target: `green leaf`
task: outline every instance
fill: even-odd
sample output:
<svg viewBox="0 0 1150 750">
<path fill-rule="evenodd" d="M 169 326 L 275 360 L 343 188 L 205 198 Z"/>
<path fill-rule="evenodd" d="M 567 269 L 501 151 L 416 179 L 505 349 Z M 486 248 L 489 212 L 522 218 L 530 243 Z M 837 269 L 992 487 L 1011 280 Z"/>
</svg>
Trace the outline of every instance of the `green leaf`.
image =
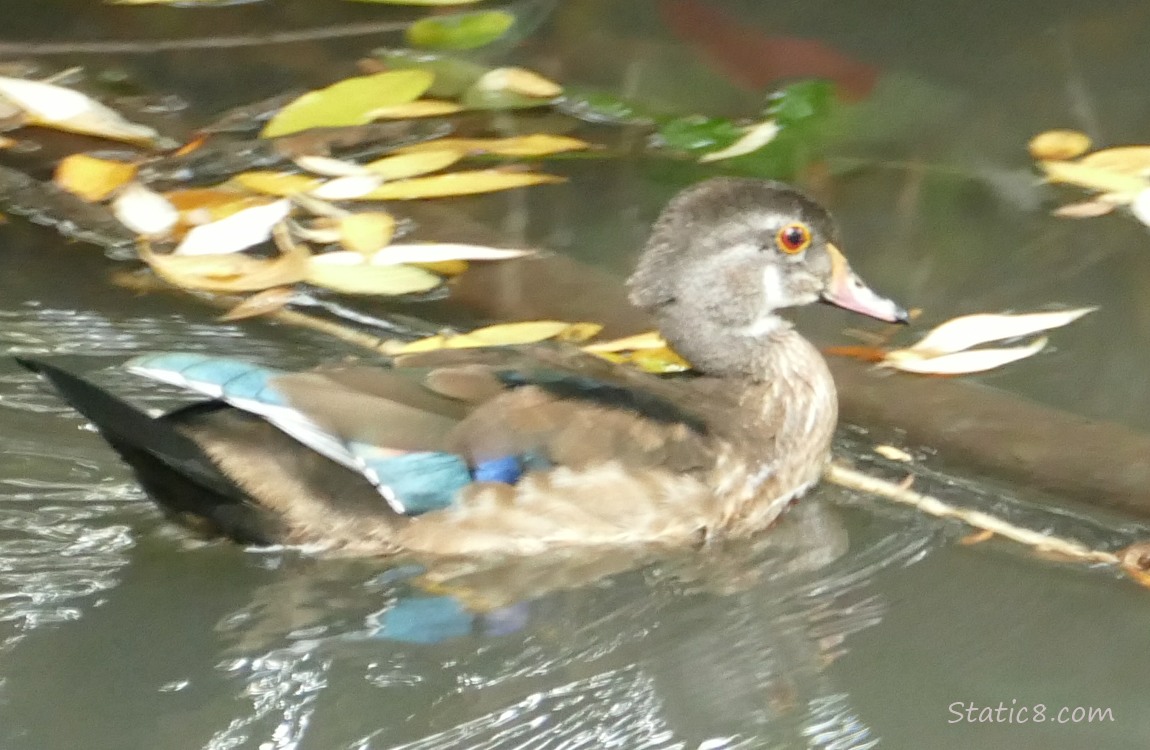
<svg viewBox="0 0 1150 750">
<path fill-rule="evenodd" d="M 765 113 L 776 120 L 783 128 L 816 119 L 826 119 L 833 111 L 835 104 L 835 90 L 832 82 L 820 79 L 814 79 L 797 82 L 783 88 L 768 97 L 768 106 Z"/>
<path fill-rule="evenodd" d="M 659 127 L 658 134 L 662 142 L 666 147 L 677 150 L 691 152 L 704 152 L 717 150 L 729 146 L 742 136 L 744 130 L 728 119 L 707 117 L 702 115 L 691 115 L 665 120 Z"/>
<path fill-rule="evenodd" d="M 481 47 L 496 41 L 508 32 L 515 25 L 516 17 L 511 13 L 496 10 L 460 14 L 448 16 L 432 16 L 413 23 L 406 31 L 406 41 L 413 46 L 432 49 L 465 50 Z"/>
<path fill-rule="evenodd" d="M 654 121 L 653 115 L 638 106 L 609 93 L 587 89 L 565 87 L 563 95 L 555 106 L 561 112 L 589 123 L 616 125 L 651 125 Z"/>
<path fill-rule="evenodd" d="M 400 70 L 350 78 L 336 83 L 326 88 L 306 93 L 289 104 L 270 120 L 262 132 L 262 137 L 274 137 L 318 127 L 333 127 L 361 125 L 371 121 L 376 110 L 413 101 L 427 91 L 434 79 L 433 73 L 421 70 Z"/>
<path fill-rule="evenodd" d="M 410 69 L 428 71 L 434 75 L 434 80 L 430 88 L 426 92 L 428 96 L 454 98 L 460 95 L 482 77 L 489 69 L 483 65 L 449 56 L 443 56 L 403 49 L 377 49 L 372 54 L 393 69 L 400 70 Z"/>
</svg>

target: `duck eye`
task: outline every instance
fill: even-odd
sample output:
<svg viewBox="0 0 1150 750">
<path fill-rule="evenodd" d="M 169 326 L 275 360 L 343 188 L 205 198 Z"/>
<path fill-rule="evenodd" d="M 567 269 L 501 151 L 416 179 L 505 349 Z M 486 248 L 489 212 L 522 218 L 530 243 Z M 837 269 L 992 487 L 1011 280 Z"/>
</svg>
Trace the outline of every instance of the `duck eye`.
<svg viewBox="0 0 1150 750">
<path fill-rule="evenodd" d="M 811 244 L 812 238 L 809 227 L 805 224 L 796 222 L 787 225 L 780 229 L 776 236 L 776 244 L 779 250 L 788 254 L 796 254 L 802 252 Z"/>
</svg>

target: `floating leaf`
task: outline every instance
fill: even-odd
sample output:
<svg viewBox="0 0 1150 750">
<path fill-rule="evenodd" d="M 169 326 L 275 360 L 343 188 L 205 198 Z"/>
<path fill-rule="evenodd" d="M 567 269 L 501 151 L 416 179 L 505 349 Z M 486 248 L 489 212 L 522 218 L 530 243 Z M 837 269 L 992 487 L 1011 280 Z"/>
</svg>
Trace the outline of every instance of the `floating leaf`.
<svg viewBox="0 0 1150 750">
<path fill-rule="evenodd" d="M 152 128 L 130 122 L 113 110 L 82 93 L 54 84 L 0 76 L 0 96 L 16 105 L 24 112 L 30 124 L 134 143 L 153 145 L 160 140 L 159 134 Z"/>
<path fill-rule="evenodd" d="M 373 120 L 388 119 L 407 119 L 444 116 L 457 113 L 464 110 L 463 106 L 454 102 L 435 99 L 420 99 L 404 104 L 384 107 L 371 111 L 370 115 Z"/>
<path fill-rule="evenodd" d="M 397 153 L 410 154 L 449 149 L 469 154 L 487 154 L 517 157 L 534 157 L 587 149 L 591 145 L 580 139 L 568 136 L 545 134 L 531 134 L 504 138 L 445 138 L 403 147 Z"/>
<path fill-rule="evenodd" d="M 441 276 L 450 277 L 459 275 L 467 271 L 469 267 L 469 262 L 461 260 L 449 260 L 447 261 L 425 262 L 414 262 L 411 264 Z"/>
<path fill-rule="evenodd" d="M 691 370 L 691 364 L 669 347 L 637 350 L 623 354 L 605 355 L 601 354 L 596 356 L 615 356 L 619 363 L 628 365 L 649 373 L 658 374 L 667 374 Z"/>
<path fill-rule="evenodd" d="M 314 190 L 324 183 L 320 178 L 300 174 L 263 171 L 253 171 L 235 175 L 230 182 L 251 191 L 272 196 L 285 197 L 309 192 Z"/>
<path fill-rule="evenodd" d="M 434 75 L 434 81 L 426 93 L 430 96 L 455 98 L 467 91 L 488 69 L 482 65 L 455 57 L 437 55 L 405 49 L 381 49 L 373 53 L 391 69 L 415 69 L 428 71 Z"/>
<path fill-rule="evenodd" d="M 270 201 L 264 196 L 253 196 L 248 193 L 219 187 L 197 188 L 175 190 L 164 193 L 164 197 L 179 210 L 182 223 L 193 225 L 206 224 L 229 216 L 245 208 L 265 204 Z"/>
<path fill-rule="evenodd" d="M 1064 205 L 1052 211 L 1052 215 L 1061 218 L 1093 218 L 1109 214 L 1115 210 L 1118 204 L 1100 197 L 1095 199 Z"/>
<path fill-rule="evenodd" d="M 1131 210 L 1135 217 L 1145 225 L 1150 226 L 1150 189 L 1146 189 L 1138 193 L 1131 205 Z"/>
<path fill-rule="evenodd" d="M 1054 161 L 1044 161 L 1039 164 L 1045 172 L 1049 182 L 1056 183 L 1061 182 L 1099 191 L 1133 196 L 1150 186 L 1150 181 L 1144 178 L 1074 162 Z"/>
<path fill-rule="evenodd" d="M 281 310 L 292 301 L 296 293 L 293 287 L 287 286 L 280 286 L 267 289 L 257 293 L 247 298 L 217 319 L 222 322 L 227 322 L 256 317 Z"/>
<path fill-rule="evenodd" d="M 1042 337 L 1028 345 L 1016 347 L 971 350 L 931 357 L 924 357 L 918 353 L 902 350 L 888 353 L 887 357 L 879 366 L 888 367 L 919 374 L 954 375 L 986 371 L 1036 354 L 1044 348 L 1049 339 Z"/>
<path fill-rule="evenodd" d="M 875 363 L 880 362 L 885 358 L 887 353 L 884 349 L 872 346 L 856 345 L 849 345 L 847 346 L 837 346 L 827 347 L 822 351 L 829 356 L 839 356 L 857 359 L 862 361 Z"/>
<path fill-rule="evenodd" d="M 145 242 L 140 249 L 140 256 L 159 277 L 179 287 L 214 292 L 256 291 L 300 281 L 306 276 L 311 256 L 306 246 L 286 242 L 280 243 L 283 253 L 272 259 L 258 258 L 239 253 L 183 256 L 155 254 Z"/>
<path fill-rule="evenodd" d="M 509 249 L 457 243 L 412 243 L 410 244 L 393 244 L 373 254 L 370 261 L 373 265 L 385 265 L 401 263 L 437 263 L 462 260 L 495 261 L 522 257 L 533 254 L 532 250 Z"/>
<path fill-rule="evenodd" d="M 145 237 L 158 237 L 167 235 L 179 221 L 179 212 L 170 202 L 161 195 L 138 183 L 132 183 L 119 192 L 112 204 L 112 210 L 117 219 L 131 230 Z"/>
<path fill-rule="evenodd" d="M 391 215 L 384 212 L 364 212 L 362 213 L 351 213 L 339 221 L 340 244 L 347 250 L 363 255 L 370 255 L 379 251 L 389 243 L 396 229 L 396 221 Z"/>
<path fill-rule="evenodd" d="M 318 127 L 334 127 L 362 125 L 372 121 L 374 110 L 406 103 L 415 100 L 425 92 L 433 81 L 433 75 L 426 71 L 411 69 L 386 72 L 346 79 L 323 89 L 306 93 L 285 107 L 267 123 L 262 133 L 263 137 L 275 137 Z"/>
<path fill-rule="evenodd" d="M 174 255 L 180 256 L 203 255 L 219 255 L 238 252 L 269 240 L 274 227 L 288 217 L 291 210 L 291 202 L 285 198 L 271 203 L 244 209 L 217 221 L 195 227 L 190 230 L 174 251 Z"/>
<path fill-rule="evenodd" d="M 1100 150 L 1082 157 L 1076 162 L 1079 166 L 1086 167 L 1124 174 L 1143 176 L 1150 174 L 1150 146 L 1125 146 Z"/>
<path fill-rule="evenodd" d="M 395 348 L 393 354 L 406 354 L 443 349 L 472 348 L 494 346 L 510 346 L 532 344 L 551 339 L 567 336 L 580 336 L 598 324 L 586 323 L 570 323 L 559 321 L 543 320 L 501 324 L 476 329 L 467 333 L 453 336 L 437 335 L 407 343 Z"/>
<path fill-rule="evenodd" d="M 1064 326 L 1097 309 L 1095 306 L 1068 310 L 1023 314 L 977 314 L 958 317 L 944 323 L 931 330 L 925 337 L 908 349 L 896 351 L 903 352 L 912 352 L 916 355 L 929 357 L 961 351 L 984 343 L 1019 337 Z M 891 352 L 888 357 L 897 353 Z"/>
<path fill-rule="evenodd" d="M 989 540 L 994 537 L 994 532 L 989 529 L 983 529 L 960 538 L 958 542 L 960 545 L 969 546 L 982 543 Z"/>
<path fill-rule="evenodd" d="M 392 296 L 425 292 L 435 288 L 442 283 L 439 277 L 425 270 L 408 265 L 373 266 L 362 263 L 352 264 L 341 262 L 326 262 L 325 258 L 338 254 L 333 253 L 314 257 L 308 266 L 305 279 L 308 283 L 346 294 Z"/>
<path fill-rule="evenodd" d="M 582 323 L 574 323 L 570 325 L 556 336 L 556 340 L 572 343 L 582 343 L 596 336 L 603 328 L 603 324 L 584 322 Z"/>
<path fill-rule="evenodd" d="M 365 168 L 387 180 L 398 180 L 422 175 L 441 170 L 457 162 L 465 156 L 465 150 L 445 147 L 387 156 L 366 164 Z"/>
<path fill-rule="evenodd" d="M 361 197 L 368 200 L 405 200 L 478 194 L 542 184 L 564 183 L 565 178 L 550 174 L 490 169 L 466 171 L 403 180 L 387 183 Z"/>
<path fill-rule="evenodd" d="M 1039 134 L 1030 140 L 1028 144 L 1028 151 L 1034 159 L 1041 161 L 1056 161 L 1073 159 L 1087 152 L 1092 145 L 1089 137 L 1082 132 L 1070 130 L 1051 130 Z"/>
<path fill-rule="evenodd" d="M 415 22 L 408 27 L 405 34 L 406 40 L 411 46 L 431 49 L 454 50 L 464 50 L 478 48 L 494 42 L 503 36 L 514 26 L 516 19 L 514 15 L 505 11 L 495 10 L 459 14 L 444 16 L 431 16 Z"/>
<path fill-rule="evenodd" d="M 136 165 L 118 161 L 97 158 L 84 154 L 73 154 L 60 161 L 56 169 L 54 179 L 56 184 L 90 202 L 98 202 L 107 199 L 119 188 L 131 181 L 135 176 L 137 169 Z"/>
<path fill-rule="evenodd" d="M 295 159 L 296 165 L 308 172 L 326 177 L 341 177 L 365 174 L 365 168 L 361 165 L 349 161 L 323 156 L 305 155 Z"/>
<path fill-rule="evenodd" d="M 552 99 L 562 94 L 562 86 L 533 71 L 516 67 L 506 67 L 491 70 L 480 77 L 474 85 L 475 89 L 486 92 L 506 92 L 539 99 Z"/>
<path fill-rule="evenodd" d="M 739 139 L 725 148 L 702 155 L 698 161 L 705 163 L 736 157 L 756 151 L 771 142 L 780 133 L 780 128 L 775 120 L 767 120 L 756 125 L 749 127 Z"/>
<path fill-rule="evenodd" d="M 312 197 L 328 201 L 353 200 L 364 198 L 381 186 L 383 179 L 377 174 L 369 172 L 332 179 L 309 192 Z"/>
<path fill-rule="evenodd" d="M 583 347 L 584 351 L 595 353 L 603 353 L 636 350 L 659 349 L 667 347 L 667 343 L 657 331 L 651 331 L 609 341 L 590 344 Z"/>
</svg>

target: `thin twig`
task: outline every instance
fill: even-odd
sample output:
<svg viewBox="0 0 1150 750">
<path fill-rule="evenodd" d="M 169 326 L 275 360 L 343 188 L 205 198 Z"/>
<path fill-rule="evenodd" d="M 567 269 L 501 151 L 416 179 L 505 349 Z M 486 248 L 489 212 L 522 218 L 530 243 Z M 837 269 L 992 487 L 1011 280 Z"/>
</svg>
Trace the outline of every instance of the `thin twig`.
<svg viewBox="0 0 1150 750">
<path fill-rule="evenodd" d="M 909 505 L 927 514 L 941 518 L 952 518 L 1031 547 L 1038 551 L 1090 563 L 1098 563 L 1117 566 L 1123 561 L 1116 553 L 1094 550 L 1078 541 L 1065 539 L 1017 526 L 997 517 L 981 511 L 952 506 L 932 496 L 913 491 L 909 487 L 869 475 L 836 462 L 831 462 L 825 474 L 826 480 L 838 485 Z"/>
<path fill-rule="evenodd" d="M 369 35 L 405 30 L 409 24 L 404 22 L 388 21 L 348 24 L 295 31 L 274 32 L 262 35 L 218 36 L 192 38 L 125 41 L 109 40 L 54 42 L 22 42 L 0 41 L 0 56 L 9 57 L 85 54 L 148 54 L 170 51 L 201 51 L 211 49 L 251 47 L 316 41 Z"/>
</svg>

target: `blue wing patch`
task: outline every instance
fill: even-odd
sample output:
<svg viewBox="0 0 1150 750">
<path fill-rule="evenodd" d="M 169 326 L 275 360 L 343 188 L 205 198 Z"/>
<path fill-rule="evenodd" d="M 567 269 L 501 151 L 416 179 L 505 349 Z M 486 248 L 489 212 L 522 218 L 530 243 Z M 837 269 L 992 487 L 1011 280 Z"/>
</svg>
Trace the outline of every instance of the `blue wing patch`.
<svg viewBox="0 0 1150 750">
<path fill-rule="evenodd" d="M 378 487 L 396 511 L 410 516 L 451 507 L 457 492 L 472 481 L 471 472 L 465 461 L 457 455 L 443 452 L 421 452 L 397 454 L 363 443 L 352 443 L 348 445 L 352 455 L 362 462 L 364 475 Z"/>
<path fill-rule="evenodd" d="M 127 363 L 128 370 L 168 383 L 186 387 L 212 397 L 232 401 L 250 401 L 273 406 L 284 406 L 288 403 L 270 382 L 284 372 L 239 360 L 186 353 L 169 353 L 138 357 Z"/>
</svg>

